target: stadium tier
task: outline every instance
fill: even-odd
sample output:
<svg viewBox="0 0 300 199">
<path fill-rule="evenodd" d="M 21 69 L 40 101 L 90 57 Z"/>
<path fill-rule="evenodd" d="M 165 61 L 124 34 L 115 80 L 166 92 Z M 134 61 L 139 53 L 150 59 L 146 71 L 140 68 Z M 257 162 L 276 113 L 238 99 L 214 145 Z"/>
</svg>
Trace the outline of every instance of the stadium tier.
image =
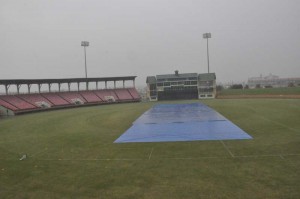
<svg viewBox="0 0 300 199">
<path fill-rule="evenodd" d="M 88 102 L 80 95 L 80 92 L 64 92 L 60 93 L 56 93 L 71 104 L 84 104 Z"/>
<path fill-rule="evenodd" d="M 44 105 L 49 107 L 54 105 L 48 100 L 46 98 L 39 94 L 25 94 L 23 95 L 18 95 L 18 97 L 30 103 L 35 105 L 36 106 L 42 107 Z M 44 104 L 38 103 L 40 102 L 44 102 Z"/>
<path fill-rule="evenodd" d="M 126 89 L 116 89 L 115 92 L 119 99 L 120 100 L 126 100 L 124 101 L 128 100 L 132 100 L 134 99 L 131 95 L 129 91 Z"/>
<path fill-rule="evenodd" d="M 15 107 L 16 107 L 20 110 L 27 110 L 39 108 L 39 107 L 29 103 L 21 98 L 17 97 L 19 96 L 9 95 L 4 95 L 3 97 L 2 95 L 0 99 L 14 106 Z"/>
<path fill-rule="evenodd" d="M 13 111 L 17 111 L 18 109 L 18 108 L 7 102 L 0 99 L 0 106 L 7 107 L 5 108 L 9 109 Z"/>
<path fill-rule="evenodd" d="M 215 73 L 207 73 L 203 74 L 191 73 L 183 73 L 179 74 L 179 72 L 175 70 L 175 74 L 158 75 L 154 76 L 148 76 L 146 81 L 147 85 L 147 96 L 150 101 L 164 100 L 185 99 L 193 99 L 210 98 L 214 98 L 216 95 L 216 77 Z"/>
<path fill-rule="evenodd" d="M 42 93 L 44 94 L 40 94 L 48 100 L 55 106 L 60 106 L 69 105 L 69 102 L 65 100 L 61 97 L 55 93 Z"/>
<path fill-rule="evenodd" d="M 80 93 L 83 98 L 88 102 L 86 103 L 101 103 L 103 100 L 97 96 L 94 92 L 86 91 L 81 91 Z"/>
<path fill-rule="evenodd" d="M 119 99 L 113 90 L 109 89 L 110 90 L 102 90 L 94 91 L 95 94 L 101 99 L 105 102 L 115 102 L 119 101 Z"/>
<path fill-rule="evenodd" d="M 130 93 L 133 98 L 133 99 L 138 100 L 140 99 L 140 97 L 136 89 L 134 88 L 130 88 L 128 89 L 127 89 L 129 93 Z"/>
<path fill-rule="evenodd" d="M 8 95 L 0 95 L 0 109 L 1 115 L 6 115 L 7 111 L 3 109 L 7 109 L 11 111 L 15 114 L 27 112 L 38 111 L 36 110 L 64 107 L 93 104 L 113 103 L 124 102 L 135 102 L 140 101 L 140 99 L 135 88 L 131 88 L 129 93 L 129 89 L 125 89 L 107 90 L 79 91 L 80 92 L 64 92 L 32 94 Z M 135 98 L 130 94 L 134 93 Z"/>
<path fill-rule="evenodd" d="M 5 85 L 6 91 L 6 95 L 0 95 L 0 115 L 14 115 L 29 112 L 53 109 L 61 108 L 74 107 L 88 105 L 110 103 L 133 102 L 141 101 L 137 91 L 134 87 L 125 88 L 125 82 L 130 80 L 134 82 L 135 76 L 130 76 L 128 77 L 97 78 L 60 79 L 32 80 L 0 80 L 0 85 Z M 114 81 L 114 86 L 116 81 L 123 81 L 123 88 L 118 88 L 108 89 L 108 88 L 92 90 L 79 90 L 79 85 L 81 81 L 87 84 L 91 82 L 96 82 L 96 86 L 98 89 L 98 82 L 102 81 L 104 81 L 106 86 L 108 81 Z M 51 85 L 56 82 L 60 91 L 60 84 L 67 83 L 69 88 L 69 91 L 65 92 L 51 92 Z M 17 85 L 17 94 L 8 94 L 8 89 L 11 84 Z M 28 94 L 20 94 L 19 89 L 22 84 L 28 85 Z M 39 93 L 30 93 L 31 84 L 37 84 L 39 89 Z M 48 84 L 49 88 L 49 92 L 40 92 L 41 84 Z M 74 82 L 78 84 L 78 91 L 70 91 L 70 86 L 70 84 Z"/>
</svg>

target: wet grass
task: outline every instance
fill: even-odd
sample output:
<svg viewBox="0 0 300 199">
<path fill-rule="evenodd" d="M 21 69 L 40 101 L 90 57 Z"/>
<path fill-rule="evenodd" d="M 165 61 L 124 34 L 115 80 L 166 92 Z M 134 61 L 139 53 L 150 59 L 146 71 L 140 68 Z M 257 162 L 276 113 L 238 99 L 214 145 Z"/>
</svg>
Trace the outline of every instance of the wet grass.
<svg viewBox="0 0 300 199">
<path fill-rule="evenodd" d="M 247 89 L 223 89 L 223 90 L 218 92 L 219 97 L 220 96 L 233 95 L 300 95 L 300 87 L 285 87 L 283 88 L 265 88 Z"/>
<path fill-rule="evenodd" d="M 253 140 L 246 140 L 214 141 L 175 142 L 161 143 L 141 143 L 113 144 L 114 140 L 130 127 L 132 122 L 156 103 L 143 103 L 108 105 L 55 111 L 24 115 L 8 119 L 0 120 L 0 198 L 155 198 L 276 198 L 300 198 L 300 121 L 300 100 L 276 99 L 236 99 L 234 100 L 209 100 L 201 101 L 218 111 L 252 136 Z M 173 101 L 163 103 L 188 103 L 197 101 Z M 22 154 L 27 154 L 28 158 L 22 161 L 18 160 Z"/>
</svg>

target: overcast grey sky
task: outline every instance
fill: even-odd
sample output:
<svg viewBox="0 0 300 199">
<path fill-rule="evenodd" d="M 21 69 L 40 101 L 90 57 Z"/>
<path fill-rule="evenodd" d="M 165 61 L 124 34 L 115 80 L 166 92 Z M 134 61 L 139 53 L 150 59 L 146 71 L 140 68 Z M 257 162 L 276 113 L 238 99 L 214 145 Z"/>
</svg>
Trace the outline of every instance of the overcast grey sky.
<svg viewBox="0 0 300 199">
<path fill-rule="evenodd" d="M 253 76 L 266 75 L 270 73 L 284 77 L 300 77 L 300 0 L 0 0 L 0 79 L 31 78 L 61 78 L 84 77 L 84 51 L 80 45 L 81 41 L 86 40 L 90 42 L 87 53 L 88 77 L 99 77 L 137 75 L 137 86 L 145 86 L 146 76 L 151 75 L 173 73 L 174 69 L 184 73 L 192 72 L 207 73 L 206 42 L 201 35 L 206 32 L 211 32 L 213 37 L 209 40 L 210 54 L 210 65 L 211 71 L 216 73 L 218 82 L 242 82 Z"/>
</svg>

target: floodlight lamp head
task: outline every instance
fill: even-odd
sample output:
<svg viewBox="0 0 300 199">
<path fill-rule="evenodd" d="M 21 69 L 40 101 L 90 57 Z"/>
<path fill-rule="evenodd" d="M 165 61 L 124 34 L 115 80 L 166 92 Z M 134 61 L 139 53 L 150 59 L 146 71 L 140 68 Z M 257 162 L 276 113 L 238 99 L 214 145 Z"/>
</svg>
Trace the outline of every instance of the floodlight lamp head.
<svg viewBox="0 0 300 199">
<path fill-rule="evenodd" d="M 89 46 L 89 42 L 87 41 L 82 41 L 81 44 L 81 46 Z"/>
<path fill-rule="evenodd" d="M 204 40 L 205 39 L 211 38 L 211 33 L 204 33 L 203 36 Z"/>
</svg>

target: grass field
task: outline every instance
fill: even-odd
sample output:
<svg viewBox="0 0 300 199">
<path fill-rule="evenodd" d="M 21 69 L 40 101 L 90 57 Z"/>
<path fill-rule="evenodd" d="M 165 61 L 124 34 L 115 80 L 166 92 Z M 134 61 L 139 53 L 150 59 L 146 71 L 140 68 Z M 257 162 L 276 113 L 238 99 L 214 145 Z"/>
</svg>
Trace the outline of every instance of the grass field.
<svg viewBox="0 0 300 199">
<path fill-rule="evenodd" d="M 221 91 L 217 93 L 222 96 L 223 95 L 300 95 L 300 87 L 285 87 L 283 88 L 268 88 L 250 89 L 224 89 Z"/>
<path fill-rule="evenodd" d="M 300 100 L 292 99 L 236 99 L 232 100 L 208 100 L 202 101 L 218 111 L 252 136 L 254 140 L 206 141 L 158 143 L 139 143 L 113 144 L 114 140 L 130 127 L 132 122 L 155 103 L 143 103 L 108 105 L 53 111 L 24 115 L 0 120 L 0 198 L 126 198 L 130 199 L 151 198 L 155 199 L 162 198 L 212 198 L 271 199 L 282 198 L 287 199 L 300 198 Z M 28 158 L 22 161 L 18 160 L 24 153 L 28 154 Z M 172 101 L 171 103 L 187 103 L 196 101 Z"/>
</svg>

